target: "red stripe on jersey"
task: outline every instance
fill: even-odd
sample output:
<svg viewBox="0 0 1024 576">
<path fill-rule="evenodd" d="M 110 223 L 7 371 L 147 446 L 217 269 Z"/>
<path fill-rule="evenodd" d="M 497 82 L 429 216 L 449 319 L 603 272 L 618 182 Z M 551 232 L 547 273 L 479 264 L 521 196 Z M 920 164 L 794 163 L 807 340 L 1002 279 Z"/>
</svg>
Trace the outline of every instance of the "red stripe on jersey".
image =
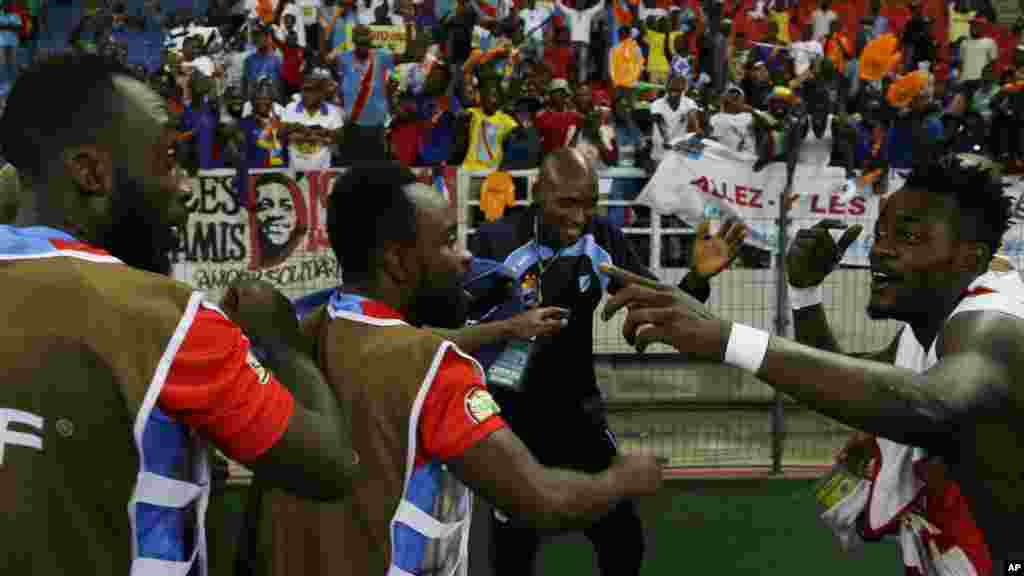
<svg viewBox="0 0 1024 576">
<path fill-rule="evenodd" d="M 49 241 L 53 246 L 59 250 L 64 250 L 81 252 L 104 256 L 111 256 L 108 252 L 104 250 L 79 241 L 70 241 L 52 238 Z"/>
<path fill-rule="evenodd" d="M 251 354 L 248 340 L 237 326 L 217 311 L 207 308 L 201 308 L 176 355 L 158 400 L 159 407 L 168 415 L 180 420 L 209 440 L 229 457 L 244 463 L 254 460 L 275 444 L 287 429 L 295 404 L 293 397 L 265 367 Z"/>
<path fill-rule="evenodd" d="M 961 295 L 961 298 L 964 298 L 989 294 L 997 292 L 996 291 L 986 287 L 978 287 L 968 290 L 964 290 Z"/>
<path fill-rule="evenodd" d="M 384 303 L 371 299 L 365 298 L 360 301 L 362 310 L 364 315 L 379 319 L 388 319 L 405 320 L 398 311 Z"/>
</svg>

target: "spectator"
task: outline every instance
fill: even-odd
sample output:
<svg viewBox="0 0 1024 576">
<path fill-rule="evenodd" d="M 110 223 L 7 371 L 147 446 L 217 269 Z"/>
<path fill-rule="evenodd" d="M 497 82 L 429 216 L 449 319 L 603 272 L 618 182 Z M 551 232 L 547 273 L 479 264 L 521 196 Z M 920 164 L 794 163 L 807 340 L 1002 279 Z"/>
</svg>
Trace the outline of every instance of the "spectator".
<svg viewBox="0 0 1024 576">
<path fill-rule="evenodd" d="M 390 103 L 386 85 L 395 64 L 393 53 L 383 48 L 373 48 L 371 32 L 368 27 L 359 25 L 353 31 L 354 49 L 342 53 L 335 62 L 341 78 L 340 93 L 347 121 L 341 156 L 343 163 L 386 158 L 385 128 L 390 114 Z"/>
<path fill-rule="evenodd" d="M 993 155 L 1004 160 L 1007 165 L 1007 171 L 1016 173 L 1024 168 L 1024 66 L 1018 66 L 1016 69 L 1005 74 L 1000 91 L 993 103 L 994 113 L 992 136 L 992 147 Z"/>
<path fill-rule="evenodd" d="M 741 87 L 747 96 L 747 103 L 755 108 L 762 109 L 766 109 L 767 97 L 771 92 L 772 88 L 770 75 L 767 67 L 763 61 L 758 60 L 756 61 L 751 61 L 748 66 L 748 72 L 741 83 Z"/>
<path fill-rule="evenodd" d="M 871 40 L 876 39 L 882 35 L 890 32 L 889 19 L 881 14 L 881 4 L 882 0 L 869 0 L 869 8 L 870 10 L 869 17 L 872 22 L 872 27 Z"/>
<path fill-rule="evenodd" d="M 233 89 L 241 96 L 246 59 L 255 52 L 248 45 L 247 38 L 248 32 L 243 27 L 235 37 L 228 37 L 223 61 L 225 89 Z"/>
<path fill-rule="evenodd" d="M 324 101 L 330 76 L 329 72 L 323 69 L 313 69 L 305 76 L 300 99 L 288 104 L 285 108 L 281 137 L 288 141 L 288 148 L 291 168 L 300 171 L 318 171 L 330 168 L 332 159 L 331 146 L 341 139 L 343 123 L 342 111 L 331 104 Z"/>
<path fill-rule="evenodd" d="M 849 63 L 855 56 L 850 40 L 842 30 L 839 21 L 833 21 L 828 34 L 824 40 L 823 50 L 831 65 L 833 72 L 833 80 L 832 85 L 839 99 L 840 109 L 844 109 L 850 92 L 849 73 Z"/>
<path fill-rule="evenodd" d="M 324 3 L 321 16 L 321 30 L 320 39 L 321 53 L 327 61 L 333 60 L 338 54 L 353 49 L 350 34 L 358 22 L 354 6 L 354 0 L 339 0 L 339 6 Z"/>
<path fill-rule="evenodd" d="M 983 17 L 975 17 L 971 22 L 969 38 L 962 42 L 960 50 L 961 60 L 958 78 L 961 82 L 970 82 L 980 80 L 985 67 L 998 61 L 998 47 L 993 39 L 984 35 L 984 28 L 988 23 Z"/>
<path fill-rule="evenodd" d="M 789 53 L 786 49 L 789 43 L 784 37 L 781 32 L 778 23 L 774 20 L 767 21 L 767 29 L 764 39 L 755 47 L 755 60 L 764 63 L 769 73 L 773 78 L 782 75 L 785 57 Z"/>
<path fill-rule="evenodd" d="M 297 33 L 293 27 L 287 34 L 283 41 L 275 37 L 274 42 L 276 49 L 282 56 L 281 71 L 281 76 L 284 89 L 284 100 L 288 101 L 302 89 L 303 73 L 306 64 L 305 57 L 306 52 L 299 44 Z M 290 14 L 284 18 L 293 18 Z"/>
<path fill-rule="evenodd" d="M 674 44 L 672 60 L 670 66 L 672 75 L 676 76 L 685 77 L 688 81 L 692 81 L 694 69 L 691 57 L 687 55 L 687 36 L 680 34 L 673 37 Z"/>
<path fill-rule="evenodd" d="M 985 144 L 985 127 L 983 119 L 979 115 L 971 113 L 968 98 L 969 92 L 962 87 L 956 91 L 948 108 L 943 114 L 941 118 L 943 126 L 943 146 L 946 151 L 954 153 L 975 152 Z"/>
<path fill-rule="evenodd" d="M 745 33 L 741 31 L 737 31 L 733 37 L 734 39 L 729 45 L 727 60 L 729 68 L 729 78 L 730 82 L 737 84 L 743 81 L 750 55 L 750 46 Z"/>
<path fill-rule="evenodd" d="M 958 48 L 960 41 L 969 37 L 971 24 L 976 15 L 976 11 L 969 8 L 968 0 L 951 0 L 948 5 L 948 42 L 954 49 Z M 958 58 L 955 54 L 954 60 Z"/>
<path fill-rule="evenodd" d="M 634 120 L 634 111 L 632 101 L 626 94 L 620 93 L 615 99 L 611 124 L 614 136 L 612 141 L 614 165 L 623 168 L 634 168 L 642 166 L 641 159 L 641 151 L 644 145 L 644 136 Z M 618 201 L 631 200 L 639 193 L 643 186 L 643 180 L 628 178 L 630 179 L 613 179 L 608 199 Z M 632 216 L 632 209 L 620 206 L 608 208 L 608 219 L 618 227 L 627 226 L 632 222 L 627 222 L 627 215 Z"/>
<path fill-rule="evenodd" d="M 5 96 L 9 91 L 17 75 L 17 64 L 16 51 L 19 41 L 18 36 L 23 27 L 20 16 L 13 9 L 10 3 L 14 0 L 6 0 L 0 8 L 0 97 Z"/>
<path fill-rule="evenodd" d="M 373 25 L 376 17 L 375 13 L 378 3 L 376 0 L 355 0 L 356 13 L 357 17 L 357 24 L 366 26 Z"/>
<path fill-rule="evenodd" d="M 732 20 L 726 19 L 720 23 L 718 32 L 713 34 L 709 33 L 702 44 L 709 54 L 707 72 L 711 80 L 711 86 L 715 95 L 721 93 L 727 81 L 727 74 L 728 66 L 727 59 L 729 39 L 732 27 Z"/>
<path fill-rule="evenodd" d="M 473 33 L 478 21 L 478 17 L 474 8 L 469 4 L 469 0 L 457 0 L 456 10 L 448 14 L 442 21 L 442 37 L 446 39 L 448 45 L 446 51 L 451 63 L 456 70 L 460 70 L 469 57 L 473 47 Z M 461 81 L 461 75 L 457 80 Z"/>
<path fill-rule="evenodd" d="M 417 165 L 435 165 L 452 161 L 456 130 L 456 115 L 462 110 L 460 99 L 449 95 L 452 80 L 449 68 L 442 62 L 431 69 L 424 86 L 424 90 L 418 101 L 419 118 L 424 127 L 418 150 L 418 158 Z M 453 162 L 458 163 L 461 158 L 455 158 Z"/>
<path fill-rule="evenodd" d="M 648 46 L 647 64 L 648 78 L 649 82 L 656 84 L 666 84 L 670 70 L 670 51 L 667 44 L 668 30 L 668 20 L 664 18 L 656 18 L 650 15 L 645 29 L 644 38 Z"/>
<path fill-rule="evenodd" d="M 745 101 L 745 96 L 741 88 L 735 85 L 730 85 L 726 89 L 722 99 L 722 108 L 720 112 L 711 116 L 709 122 L 711 129 L 711 137 L 731 150 L 742 153 L 752 153 L 754 149 L 755 138 L 753 128 L 753 114 L 752 109 Z"/>
<path fill-rule="evenodd" d="M 482 83 L 480 94 L 480 107 L 472 107 L 463 112 L 470 117 L 467 153 L 462 165 L 465 170 L 496 170 L 501 166 L 505 139 L 518 125 L 515 119 L 499 110 L 499 87 L 493 82 Z"/>
<path fill-rule="evenodd" d="M 249 55 L 244 61 L 242 79 L 242 96 L 246 99 L 250 99 L 257 80 L 265 77 L 270 80 L 271 86 L 278 99 L 283 94 L 281 73 L 282 59 L 274 49 L 273 38 L 273 32 L 271 28 L 265 26 L 256 28 L 255 37 L 258 47 L 257 51 Z"/>
<path fill-rule="evenodd" d="M 525 49 L 537 58 L 543 57 L 544 51 L 544 42 L 545 32 L 550 26 L 550 21 L 553 15 L 549 8 L 542 6 L 538 6 L 536 0 L 526 0 L 525 6 L 518 14 L 522 22 L 525 35 Z"/>
<path fill-rule="evenodd" d="M 612 84 L 617 92 L 626 92 L 632 95 L 632 89 L 640 79 L 644 65 L 644 58 L 639 44 L 633 39 L 630 28 L 622 26 L 619 30 L 619 43 L 613 48 L 609 62 Z"/>
<path fill-rule="evenodd" d="M 620 36 L 620 28 L 625 27 L 631 28 L 638 24 L 637 17 L 638 7 L 641 0 L 607 0 L 607 9 L 604 20 L 608 23 L 607 35 L 607 44 L 612 47 L 619 42 Z"/>
<path fill-rule="evenodd" d="M 1001 90 L 1001 87 L 998 81 L 998 76 L 992 64 L 988 64 L 984 69 L 981 80 L 971 96 L 969 107 L 970 112 L 976 114 L 982 118 L 985 126 L 990 128 L 992 124 L 993 111 L 993 102 Z M 986 129 L 986 134 L 990 131 Z"/>
<path fill-rule="evenodd" d="M 575 70 L 574 66 L 573 51 L 570 45 L 570 37 L 569 30 L 565 27 L 560 27 L 555 30 L 555 43 L 545 46 L 544 53 L 544 61 L 551 75 L 552 79 L 571 79 L 575 80 L 575 75 L 571 74 L 570 70 Z"/>
<path fill-rule="evenodd" d="M 886 139 L 887 152 L 886 156 L 891 166 L 897 169 L 907 169 L 924 160 L 934 152 L 933 146 L 942 142 L 943 134 L 943 127 L 939 112 L 931 106 L 931 92 L 928 88 L 928 72 L 916 71 L 902 77 L 890 86 L 888 94 L 889 104 L 899 111 Z"/>
<path fill-rule="evenodd" d="M 251 168 L 274 168 L 287 167 L 288 159 L 287 150 L 284 146 L 281 131 L 285 110 L 274 101 L 272 90 L 265 85 L 256 91 L 251 103 L 247 102 L 251 109 L 251 114 L 245 116 L 240 120 L 238 125 L 241 135 L 244 139 L 244 164 Z"/>
<path fill-rule="evenodd" d="M 814 11 L 812 15 L 813 29 L 812 38 L 814 41 L 823 42 L 825 37 L 832 32 L 832 23 L 838 21 L 838 15 L 832 9 L 832 0 L 821 0 L 820 4 Z"/>
<path fill-rule="evenodd" d="M 539 166 L 543 153 L 541 142 L 541 137 L 536 124 L 537 113 L 541 107 L 541 103 L 538 99 L 530 97 L 522 97 L 516 101 L 514 105 L 515 117 L 518 127 L 507 136 L 504 143 L 504 153 L 501 165 L 501 170 L 525 170 L 534 169 Z"/>
<path fill-rule="evenodd" d="M 575 61 L 577 65 L 577 82 L 581 84 L 587 82 L 590 62 L 590 55 L 591 27 L 594 19 L 604 6 L 606 0 L 599 0 L 588 8 L 577 9 L 566 6 L 562 0 L 555 0 L 556 5 L 568 21 L 572 44 L 575 50 Z M 590 0 L 578 0 L 585 2 Z"/>
<path fill-rule="evenodd" d="M 294 33 L 300 46 L 304 49 L 307 45 L 306 28 L 301 24 L 303 16 L 302 8 L 297 5 L 295 0 L 276 0 L 276 8 L 274 9 L 273 20 L 271 27 L 273 30 L 275 39 L 280 43 L 285 43 L 290 33 Z"/>
<path fill-rule="evenodd" d="M 224 166 L 219 144 L 220 136 L 220 113 L 216 104 L 215 83 L 196 69 L 185 68 L 182 77 L 185 83 L 183 107 L 179 128 L 182 153 L 178 156 L 183 166 L 194 170 L 199 169 L 204 170 L 221 168 Z"/>
<path fill-rule="evenodd" d="M 568 146 L 576 132 L 579 128 L 583 117 L 580 113 L 567 109 L 567 101 L 570 97 L 569 86 L 565 79 L 556 79 L 551 81 L 548 91 L 548 104 L 536 117 L 536 125 L 539 130 L 545 154 L 550 153 L 557 149 Z"/>
<path fill-rule="evenodd" d="M 654 127 L 653 138 L 652 159 L 659 163 L 664 156 L 665 152 L 671 147 L 672 142 L 688 133 L 701 132 L 698 106 L 696 102 L 684 95 L 689 87 L 686 79 L 682 77 L 672 77 L 667 83 L 665 96 L 656 100 L 651 106 L 651 116 Z"/>
<path fill-rule="evenodd" d="M 304 35 L 305 45 L 311 52 L 315 47 L 319 47 L 320 28 L 319 27 L 319 17 L 322 6 L 322 0 L 297 0 L 297 5 L 299 9 L 298 25 L 304 29 Z"/>
<path fill-rule="evenodd" d="M 215 63 L 213 59 L 206 55 L 201 53 L 202 39 L 198 36 L 189 36 L 183 41 L 180 61 L 179 65 L 185 73 L 190 74 L 194 71 L 207 78 L 212 78 L 223 75 L 223 69 Z"/>
</svg>

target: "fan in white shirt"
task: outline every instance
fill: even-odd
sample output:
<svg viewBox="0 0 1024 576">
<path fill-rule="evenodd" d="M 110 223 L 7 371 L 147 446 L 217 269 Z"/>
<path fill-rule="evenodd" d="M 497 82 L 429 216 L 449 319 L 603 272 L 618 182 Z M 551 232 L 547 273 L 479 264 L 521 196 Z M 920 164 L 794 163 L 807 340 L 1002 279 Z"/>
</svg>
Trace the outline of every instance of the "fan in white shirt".
<svg viewBox="0 0 1024 576">
<path fill-rule="evenodd" d="M 593 20 L 603 9 L 605 4 L 604 0 L 601 0 L 589 8 L 579 10 L 567 7 L 561 0 L 555 0 L 557 6 L 565 17 L 567 21 L 571 36 L 571 42 L 589 45 L 592 24 Z"/>
<path fill-rule="evenodd" d="M 687 80 L 680 76 L 674 76 L 669 80 L 666 89 L 668 94 L 652 103 L 651 108 L 652 123 L 654 124 L 652 158 L 659 162 L 664 156 L 666 149 L 670 147 L 673 140 L 681 137 L 690 132 L 699 132 L 699 107 L 695 101 L 683 95 L 687 87 Z"/>
<path fill-rule="evenodd" d="M 812 40 L 820 42 L 829 34 L 832 22 L 838 19 L 838 15 L 831 8 L 832 0 L 822 0 L 820 6 L 812 14 L 813 31 Z"/>
<path fill-rule="evenodd" d="M 306 37 L 306 28 L 302 23 L 303 21 L 301 8 L 290 2 L 284 9 L 282 13 L 281 21 L 273 26 L 275 37 L 279 42 L 283 43 L 287 41 L 289 31 L 295 31 L 297 38 L 297 42 L 300 47 L 305 48 L 307 40 Z"/>
<path fill-rule="evenodd" d="M 743 91 L 738 86 L 730 85 L 726 90 L 722 99 L 722 111 L 712 116 L 709 120 L 712 130 L 712 137 L 720 143 L 735 152 L 755 154 L 753 123 L 753 115 L 745 109 L 750 108 L 745 104 Z"/>
<path fill-rule="evenodd" d="M 305 77 L 301 98 L 288 104 L 283 115 L 283 136 L 289 140 L 289 152 L 291 168 L 299 171 L 322 170 L 330 168 L 332 156 L 332 144 L 338 141 L 343 124 L 343 110 L 325 101 L 327 88 L 326 83 L 330 78 L 330 74 L 324 69 L 315 69 Z"/>
<path fill-rule="evenodd" d="M 519 17 L 523 25 L 523 33 L 527 35 L 527 41 L 534 45 L 542 46 L 545 29 L 549 27 L 548 22 L 551 17 L 552 13 L 550 9 L 544 6 L 537 5 L 536 0 L 527 0 L 526 6 L 519 13 Z"/>
</svg>

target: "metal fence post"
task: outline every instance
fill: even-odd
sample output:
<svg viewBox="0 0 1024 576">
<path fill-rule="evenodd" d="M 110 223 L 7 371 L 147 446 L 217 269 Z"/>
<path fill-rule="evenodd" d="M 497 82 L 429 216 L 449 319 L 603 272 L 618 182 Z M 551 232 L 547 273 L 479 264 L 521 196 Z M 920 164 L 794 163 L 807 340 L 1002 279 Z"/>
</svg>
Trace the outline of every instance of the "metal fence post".
<svg viewBox="0 0 1024 576">
<path fill-rule="evenodd" d="M 787 246 L 788 224 L 788 208 L 786 199 L 789 189 L 784 187 L 779 200 L 779 217 L 777 221 L 777 242 L 775 259 L 776 287 L 775 334 L 779 336 L 786 336 L 788 324 L 787 303 L 787 280 L 785 266 L 785 253 Z M 784 400 L 781 392 L 775 391 L 771 422 L 772 436 L 772 473 L 778 475 L 782 473 L 782 464 L 785 434 Z"/>
</svg>

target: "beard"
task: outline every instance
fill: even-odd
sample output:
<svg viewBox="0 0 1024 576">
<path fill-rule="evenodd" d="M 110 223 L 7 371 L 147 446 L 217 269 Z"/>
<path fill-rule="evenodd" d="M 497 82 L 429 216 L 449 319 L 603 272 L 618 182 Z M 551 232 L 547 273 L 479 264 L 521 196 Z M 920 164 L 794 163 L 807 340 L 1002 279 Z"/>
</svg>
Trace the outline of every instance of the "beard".
<svg viewBox="0 0 1024 576">
<path fill-rule="evenodd" d="M 410 306 L 410 322 L 415 326 L 426 326 L 445 329 L 459 329 L 465 326 L 469 313 L 469 298 L 459 281 L 441 284 L 424 282 L 416 291 Z"/>
<path fill-rule="evenodd" d="M 128 176 L 123 169 L 116 168 L 114 172 L 114 189 L 111 201 L 111 217 L 109 226 L 101 234 L 101 246 L 129 266 L 158 274 L 169 275 L 171 271 L 170 251 L 177 245 L 177 237 L 171 227 L 161 219 L 159 211 L 147 203 L 144 184 L 139 179 Z"/>
</svg>

